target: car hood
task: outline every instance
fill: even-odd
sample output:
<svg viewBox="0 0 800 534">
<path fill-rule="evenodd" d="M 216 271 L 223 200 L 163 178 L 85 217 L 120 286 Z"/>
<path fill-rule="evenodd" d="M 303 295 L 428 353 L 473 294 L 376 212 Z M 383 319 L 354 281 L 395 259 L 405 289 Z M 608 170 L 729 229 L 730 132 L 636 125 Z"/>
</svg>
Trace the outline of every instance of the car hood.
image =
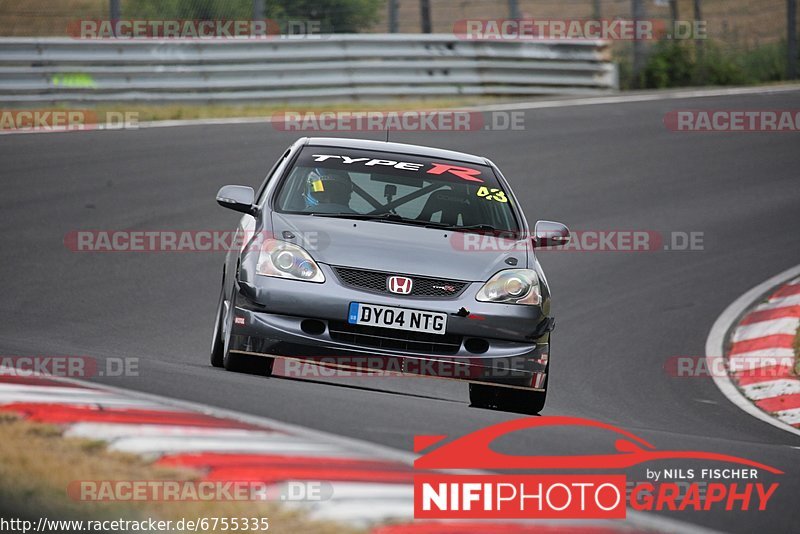
<svg viewBox="0 0 800 534">
<path fill-rule="evenodd" d="M 277 238 L 294 242 L 308 251 L 316 261 L 332 265 L 356 267 L 366 269 L 468 281 L 484 281 L 499 270 L 513 268 L 505 259 L 512 257 L 517 259 L 516 267 L 523 268 L 527 265 L 527 243 L 502 240 L 502 246 L 498 246 L 499 240 L 486 241 L 487 237 L 460 232 L 452 232 L 387 222 L 365 221 L 272 213 L 273 231 Z"/>
</svg>

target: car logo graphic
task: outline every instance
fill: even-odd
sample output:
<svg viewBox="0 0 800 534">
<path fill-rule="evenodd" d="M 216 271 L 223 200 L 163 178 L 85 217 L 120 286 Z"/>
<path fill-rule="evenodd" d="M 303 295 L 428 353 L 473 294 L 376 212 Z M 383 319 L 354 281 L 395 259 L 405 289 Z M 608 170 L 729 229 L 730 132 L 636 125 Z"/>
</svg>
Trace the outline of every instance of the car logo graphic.
<svg viewBox="0 0 800 534">
<path fill-rule="evenodd" d="M 757 468 L 776 474 L 784 474 L 779 469 L 741 457 L 702 451 L 669 451 L 657 450 L 654 445 L 631 433 L 609 424 L 582 418 L 565 416 L 542 416 L 508 421 L 481 429 L 434 448 L 432 447 L 447 439 L 446 435 L 424 436 L 415 436 L 414 451 L 419 453 L 430 448 L 434 449 L 415 459 L 414 464 L 415 469 L 483 469 L 487 470 L 506 469 L 623 469 L 651 461 L 679 459 L 690 460 L 706 460 L 732 463 Z M 541 455 L 516 456 L 499 453 L 491 448 L 491 443 L 500 436 L 521 430 L 555 426 L 576 426 L 607 430 L 615 439 L 616 453 L 608 454 L 568 456 L 553 456 Z"/>
<path fill-rule="evenodd" d="M 388 278 L 387 282 L 388 290 L 393 293 L 406 295 L 411 293 L 413 282 L 411 278 L 404 277 L 398 276 L 393 276 Z"/>
</svg>

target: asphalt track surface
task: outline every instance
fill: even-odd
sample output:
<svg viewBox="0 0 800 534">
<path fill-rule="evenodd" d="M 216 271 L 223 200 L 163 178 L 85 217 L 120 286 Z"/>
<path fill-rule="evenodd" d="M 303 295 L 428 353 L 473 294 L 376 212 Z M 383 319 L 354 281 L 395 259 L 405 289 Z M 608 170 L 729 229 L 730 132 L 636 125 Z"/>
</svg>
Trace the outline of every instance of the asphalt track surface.
<svg viewBox="0 0 800 534">
<path fill-rule="evenodd" d="M 662 125 L 663 114 L 674 109 L 796 109 L 800 91 L 773 95 L 723 97 L 527 110 L 524 131 L 395 134 L 392 139 L 482 154 L 494 160 L 509 178 L 530 219 L 560 220 L 576 230 L 634 230 L 704 232 L 704 250 L 687 252 L 542 252 L 540 256 L 554 294 L 553 314 L 557 317 L 548 403 L 543 413 L 588 417 L 624 427 L 663 449 L 711 451 L 747 457 L 786 471 L 766 512 L 669 512 L 664 515 L 722 531 L 796 532 L 796 497 L 800 491 L 800 439 L 746 415 L 727 400 L 709 378 L 675 378 L 663 370 L 668 358 L 679 355 L 703 356 L 707 332 L 721 311 L 747 289 L 800 262 L 800 137 L 795 133 L 672 133 Z M 139 358 L 139 376 L 100 379 L 110 384 L 264 416 L 410 451 L 414 434 L 460 435 L 519 415 L 469 407 L 466 384 L 428 379 L 269 379 L 226 372 L 208 365 L 208 351 L 223 253 L 73 253 L 63 245 L 64 234 L 72 230 L 226 230 L 234 227 L 238 215 L 218 207 L 213 198 L 221 184 L 258 184 L 270 165 L 298 134 L 277 131 L 269 124 L 244 124 L 0 137 L 2 184 L 0 203 L 3 260 L 0 264 L 0 355 L 49 354 Z M 502 438 L 498 449 L 516 454 L 594 454 L 613 450 L 605 435 L 579 428 L 534 435 L 522 433 Z M 628 480 L 644 480 L 644 464 L 628 471 Z"/>
</svg>

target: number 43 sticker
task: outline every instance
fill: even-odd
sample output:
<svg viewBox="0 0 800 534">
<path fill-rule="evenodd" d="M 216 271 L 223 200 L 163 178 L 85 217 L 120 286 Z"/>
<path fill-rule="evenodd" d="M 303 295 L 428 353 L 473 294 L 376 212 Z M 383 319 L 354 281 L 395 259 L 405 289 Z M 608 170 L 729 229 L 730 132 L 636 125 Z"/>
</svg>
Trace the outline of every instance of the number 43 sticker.
<svg viewBox="0 0 800 534">
<path fill-rule="evenodd" d="M 488 200 L 492 200 L 503 203 L 507 203 L 508 200 L 505 194 L 502 190 L 495 188 L 488 188 L 482 185 L 477 192 L 477 196 L 484 198 Z"/>
</svg>

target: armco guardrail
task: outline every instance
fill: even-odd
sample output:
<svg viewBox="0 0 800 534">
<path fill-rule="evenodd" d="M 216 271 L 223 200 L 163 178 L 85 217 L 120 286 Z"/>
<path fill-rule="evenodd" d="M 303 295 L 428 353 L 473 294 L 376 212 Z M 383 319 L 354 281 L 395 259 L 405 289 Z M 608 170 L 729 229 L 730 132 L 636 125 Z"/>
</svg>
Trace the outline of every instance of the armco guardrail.
<svg viewBox="0 0 800 534">
<path fill-rule="evenodd" d="M 390 35 L 356 34 L 262 40 L 103 40 L 0 38 L 0 102 L 13 104 L 73 102 L 211 102 L 333 100 L 380 98 L 479 95 L 595 94 L 617 89 L 617 67 L 611 62 L 609 44 L 603 41 L 546 41 L 524 42 L 463 40 L 451 35 L 394 34 Z"/>
</svg>

